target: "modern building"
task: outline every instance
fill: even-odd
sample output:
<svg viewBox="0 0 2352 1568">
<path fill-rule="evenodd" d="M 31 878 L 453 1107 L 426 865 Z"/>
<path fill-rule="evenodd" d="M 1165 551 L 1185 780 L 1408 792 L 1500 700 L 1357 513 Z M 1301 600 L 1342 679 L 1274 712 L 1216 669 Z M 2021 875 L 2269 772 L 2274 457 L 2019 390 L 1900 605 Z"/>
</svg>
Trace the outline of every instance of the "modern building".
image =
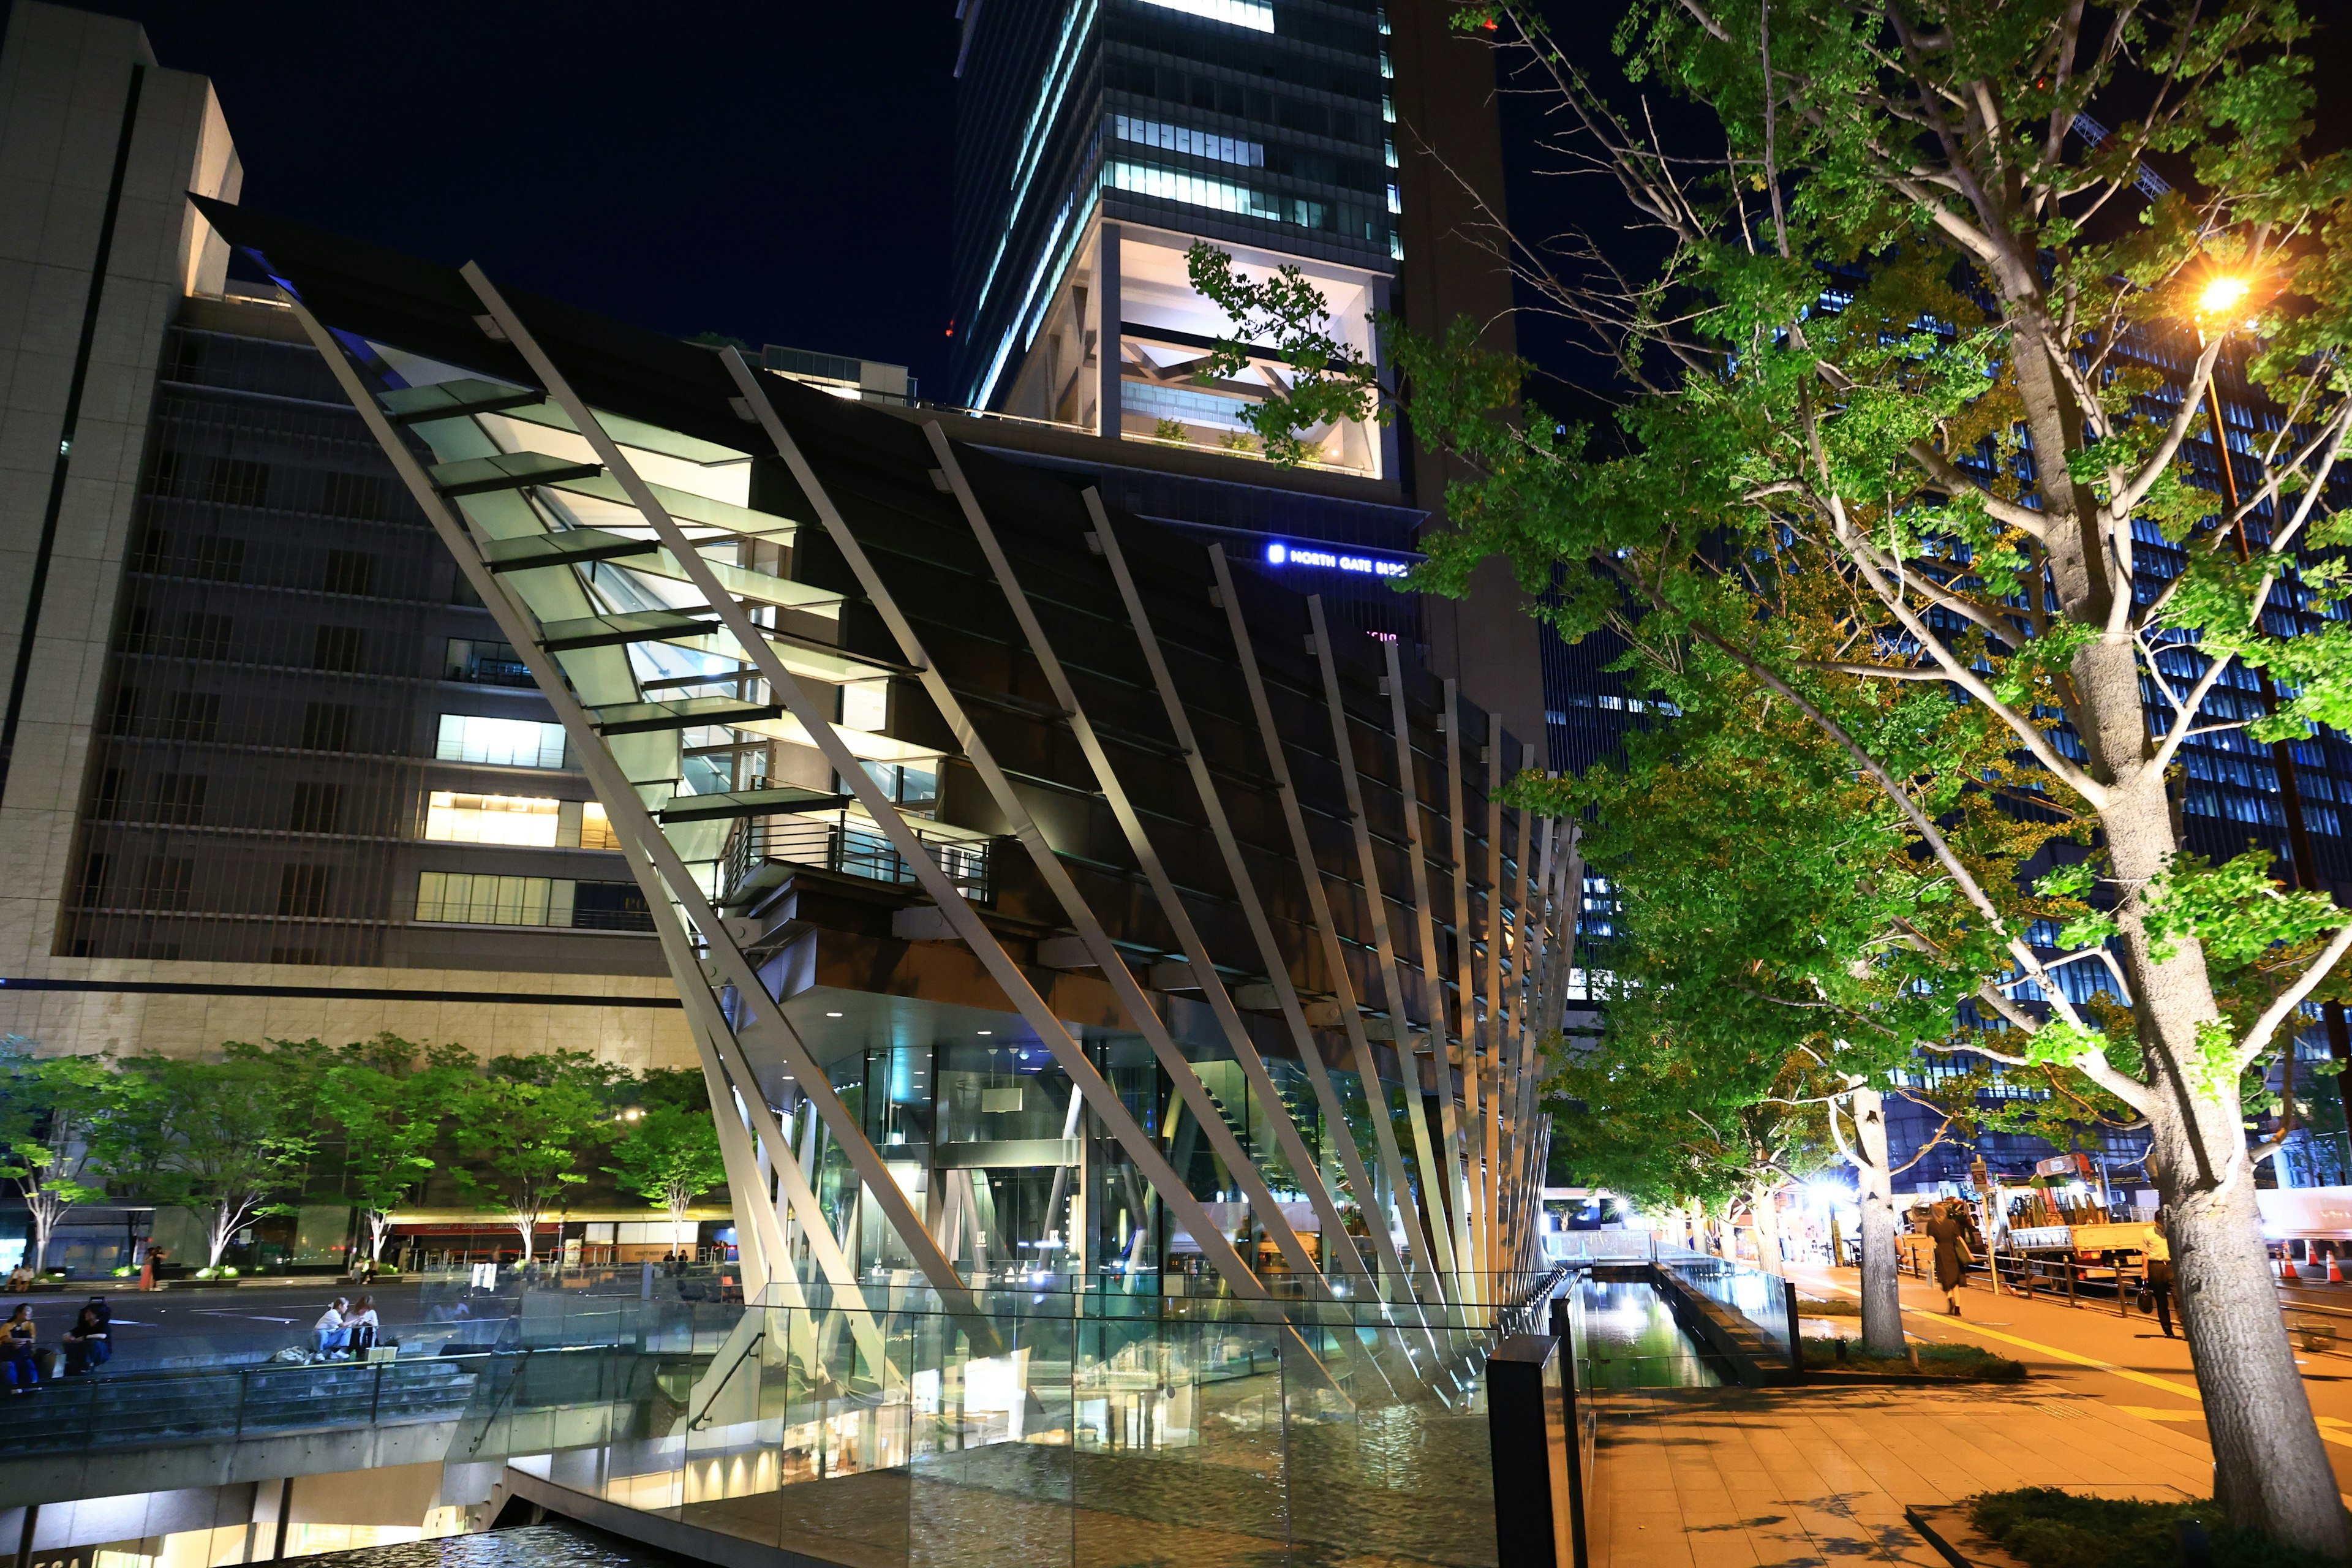
<svg viewBox="0 0 2352 1568">
<path fill-rule="evenodd" d="M 1485 45 L 1454 33 L 1439 0 L 1069 0 L 1027 6 L 971 0 L 959 12 L 955 358 L 949 397 L 988 421 L 954 434 L 1006 456 L 1088 475 L 1115 504 L 1227 544 L 1237 561 L 1323 592 L 1341 625 L 1377 637 L 1397 637 L 1542 747 L 1546 702 L 1537 628 L 1499 563 L 1467 604 L 1398 595 L 1388 580 L 1416 560 L 1419 534 L 1442 514 L 1447 467 L 1392 425 L 1346 419 L 1308 433 L 1309 460 L 1287 468 L 1265 462 L 1240 416 L 1290 374 L 1269 347 L 1237 375 L 1204 385 L 1199 365 L 1234 324 L 1190 284 L 1186 254 L 1201 240 L 1226 249 L 1250 276 L 1294 267 L 1328 301 L 1330 331 L 1361 354 L 1383 356 L 1371 316 L 1389 312 L 1432 331 L 1463 316 L 1484 324 L 1488 347 L 1511 347 L 1509 275 L 1479 239 L 1504 211 L 1494 63 Z"/>
<path fill-rule="evenodd" d="M 199 209 L 280 286 L 299 322 L 545 696 L 642 888 L 714 1093 L 747 1273 L 846 1289 L 900 1278 L 951 1294 L 980 1279 L 1053 1275 L 1154 1291 L 1166 1274 L 1207 1270 L 1236 1295 L 1373 1286 L 1457 1300 L 1532 1256 L 1531 1180 L 1544 1148 L 1529 1040 L 1563 998 L 1574 862 L 1561 828 L 1503 808 L 1497 788 L 1532 749 L 1400 646 L 1335 631 L 1320 603 L 1234 566 L 1223 550 L 1109 505 L 1097 486 L 961 444 L 932 411 L 856 403 L 754 369 L 737 353 L 672 342 L 457 273 L 202 198 Z"/>
<path fill-rule="evenodd" d="M 278 299 L 227 282 L 227 248 L 186 204 L 186 192 L 235 198 L 241 170 L 222 111 L 205 78 L 159 66 L 136 25 L 23 0 L 0 53 L 0 660 L 11 672 L 0 750 L 0 1026 L 58 1051 L 208 1049 L 229 1038 L 457 1038 L 488 1054 L 569 1045 L 643 1065 L 685 1065 L 692 1052 L 641 897 L 551 712 Z"/>
</svg>

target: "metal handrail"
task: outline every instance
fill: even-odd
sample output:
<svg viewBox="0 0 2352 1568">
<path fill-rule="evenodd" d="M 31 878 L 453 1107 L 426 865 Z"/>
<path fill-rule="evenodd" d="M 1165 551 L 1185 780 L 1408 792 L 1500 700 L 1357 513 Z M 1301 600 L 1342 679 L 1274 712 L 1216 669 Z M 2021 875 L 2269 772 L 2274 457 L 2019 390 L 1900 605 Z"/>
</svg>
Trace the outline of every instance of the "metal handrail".
<svg viewBox="0 0 2352 1568">
<path fill-rule="evenodd" d="M 917 875 L 877 826 L 863 826 L 842 812 L 830 818 L 798 816 L 746 818 L 733 826 L 721 859 L 720 885 L 722 900 L 742 886 L 764 861 L 794 864 L 898 886 L 915 885 Z M 914 837 L 933 853 L 950 881 L 976 901 L 992 899 L 992 846 L 989 842 L 927 834 L 917 828 Z"/>
</svg>

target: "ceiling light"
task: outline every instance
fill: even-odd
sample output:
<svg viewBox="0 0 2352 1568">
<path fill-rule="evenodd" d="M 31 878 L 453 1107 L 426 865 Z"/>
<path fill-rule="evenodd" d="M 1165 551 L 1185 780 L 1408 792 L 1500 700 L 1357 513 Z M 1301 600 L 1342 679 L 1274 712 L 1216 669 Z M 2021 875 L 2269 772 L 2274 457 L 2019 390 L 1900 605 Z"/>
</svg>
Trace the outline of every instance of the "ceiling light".
<svg viewBox="0 0 2352 1568">
<path fill-rule="evenodd" d="M 829 1018 L 839 1018 L 844 1016 L 844 1013 L 837 1011 L 828 1011 L 824 1016 Z"/>
</svg>

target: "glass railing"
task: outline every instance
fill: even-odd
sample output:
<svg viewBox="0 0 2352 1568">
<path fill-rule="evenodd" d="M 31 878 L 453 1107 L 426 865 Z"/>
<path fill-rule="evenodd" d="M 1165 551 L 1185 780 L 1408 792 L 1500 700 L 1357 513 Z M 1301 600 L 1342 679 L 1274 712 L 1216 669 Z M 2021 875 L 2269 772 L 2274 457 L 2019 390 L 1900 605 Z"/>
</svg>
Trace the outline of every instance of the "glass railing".
<svg viewBox="0 0 2352 1568">
<path fill-rule="evenodd" d="M 474 1321 L 501 1323 L 501 1351 L 485 1365 L 449 1455 L 457 1461 L 514 1457 L 557 1485 L 748 1540 L 865 1566 L 1012 1542 L 1048 1562 L 1087 1531 L 1141 1526 L 1187 1550 L 1368 1552 L 1481 1568 L 1496 1561 L 1484 1362 L 1501 1335 L 1545 1329 L 1545 1300 L 1561 1273 L 1487 1277 L 1456 1292 L 1493 1300 L 1451 1305 L 988 1289 L 951 1301 L 903 1280 L 842 1293 L 809 1284 L 743 1305 L 652 1300 L 626 1296 L 629 1270 L 563 1289 L 474 1296 Z"/>
<path fill-rule="evenodd" d="M 1793 1366 L 1797 1331 L 1792 1296 L 1786 1279 L 1748 1264 L 1707 1254 L 1660 1248 L 1657 1264 L 1685 1287 L 1744 1322 L 1758 1342 L 1758 1361 L 1764 1365 Z"/>
<path fill-rule="evenodd" d="M 268 1365 L 79 1375 L 46 1382 L 0 1401 L 0 1452 L 9 1458 L 244 1440 L 257 1436 L 414 1423 L 456 1421 L 474 1404 L 483 1375 L 499 1357 L 477 1354 L 299 1365 Z"/>
</svg>

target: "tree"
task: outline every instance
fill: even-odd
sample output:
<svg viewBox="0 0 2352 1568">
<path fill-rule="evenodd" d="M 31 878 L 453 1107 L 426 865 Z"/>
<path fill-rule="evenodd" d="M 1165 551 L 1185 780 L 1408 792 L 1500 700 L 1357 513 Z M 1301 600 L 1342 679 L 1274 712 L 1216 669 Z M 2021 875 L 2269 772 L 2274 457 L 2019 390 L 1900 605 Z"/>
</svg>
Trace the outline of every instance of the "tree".
<svg viewBox="0 0 2352 1568">
<path fill-rule="evenodd" d="M 261 1215 L 284 1210 L 277 1196 L 298 1184 L 313 1145 L 312 1124 L 317 1095 L 310 1056 L 231 1042 L 219 1063 L 143 1054 L 124 1059 L 125 1079 L 95 1130 L 99 1163 L 110 1179 L 125 1181 L 163 1205 L 188 1209 L 205 1217 L 209 1267 L 216 1268 L 237 1231 Z"/>
<path fill-rule="evenodd" d="M 604 1097 L 616 1074 L 559 1061 L 538 1068 L 527 1064 L 549 1062 L 547 1058 L 504 1058 L 490 1063 L 491 1075 L 467 1082 L 457 1099 L 455 1121 L 457 1149 L 481 1170 L 461 1169 L 456 1174 L 461 1185 L 477 1194 L 485 1209 L 509 1215 L 520 1237 L 524 1262 L 534 1256 L 536 1230 L 545 1217 L 564 1208 L 571 1190 L 587 1180 L 579 1168 L 588 1152 L 608 1135 L 611 1112 Z M 556 1053 L 588 1064 L 592 1060 L 580 1053 Z"/>
<path fill-rule="evenodd" d="M 0 1041 L 0 1174 L 14 1183 L 26 1205 L 32 1228 L 32 1268 L 37 1274 L 46 1269 L 46 1254 L 58 1224 L 71 1206 L 102 1197 L 104 1189 L 83 1179 L 90 1173 L 92 1130 L 105 1105 L 115 1074 L 100 1057 L 37 1058 L 33 1041 L 12 1034 Z"/>
<path fill-rule="evenodd" d="M 685 1246 L 686 1215 L 697 1198 L 724 1184 L 726 1174 L 715 1128 L 708 1110 L 683 1110 L 673 1104 L 657 1102 L 627 1114 L 625 1131 L 611 1151 L 616 1163 L 604 1168 L 629 1189 L 668 1212 L 674 1244 Z"/>
<path fill-rule="evenodd" d="M 2352 1555 L 2352 1532 L 2294 1367 L 2257 1226 L 2242 1085 L 2352 947 L 2352 918 L 2325 895 L 2274 883 L 2264 853 L 2210 866 L 2187 852 L 2168 783 L 2191 731 L 2231 730 L 2263 746 L 2352 721 L 2352 626 L 2277 636 L 2278 615 L 2337 604 L 2347 588 L 2336 469 L 2352 418 L 2352 160 L 2305 153 L 2309 26 L 2290 5 L 2248 0 L 2107 8 L 2032 0 L 1982 6 L 1634 0 L 1613 36 L 1624 75 L 1685 100 L 1672 141 L 1517 5 L 1462 6 L 1552 95 L 1579 156 L 1611 180 L 1649 247 L 1494 235 L 1526 284 L 1610 360 L 1628 398 L 1606 447 L 1522 399 L 1523 367 L 1477 352 L 1465 324 L 1436 342 L 1390 330 L 1414 436 L 1465 465 L 1417 585 L 1460 593 L 1481 560 L 1504 553 L 1565 635 L 1623 632 L 1642 670 L 1746 684 L 1765 711 L 1801 719 L 1884 797 L 1927 882 L 1969 913 L 1961 942 L 1936 952 L 2009 1042 L 1982 1047 L 2004 1066 L 2065 1065 L 2147 1121 L 2223 1508 L 2232 1522 L 2327 1556 Z M 2084 826 L 2085 849 L 2027 887 L 1971 867 L 1944 819 L 1966 782 L 1868 721 L 1891 687 L 1968 708 L 2005 729 L 2024 790 Z M 1196 252 L 1195 275 L 1237 322 L 1216 374 L 1251 341 L 1302 347 L 1296 396 L 1272 394 L 1253 418 L 1270 452 L 1341 398 L 1368 410 L 1377 384 L 1306 305 Z M 2192 460 L 2224 359 L 2284 416 L 2221 480 Z M 2111 963 L 2128 1007 L 2111 1024 L 2069 1000 L 2053 969 Z"/>
<path fill-rule="evenodd" d="M 348 1059 L 326 1070 L 320 1092 L 321 1112 L 342 1133 L 344 1174 L 366 1220 L 370 1260 L 380 1262 L 394 1212 L 436 1167 L 431 1155 L 472 1076 L 476 1059 L 462 1047 L 446 1044 L 427 1049 L 421 1068 L 416 1061 L 417 1047 L 387 1034 L 364 1046 L 347 1048 Z"/>
</svg>

